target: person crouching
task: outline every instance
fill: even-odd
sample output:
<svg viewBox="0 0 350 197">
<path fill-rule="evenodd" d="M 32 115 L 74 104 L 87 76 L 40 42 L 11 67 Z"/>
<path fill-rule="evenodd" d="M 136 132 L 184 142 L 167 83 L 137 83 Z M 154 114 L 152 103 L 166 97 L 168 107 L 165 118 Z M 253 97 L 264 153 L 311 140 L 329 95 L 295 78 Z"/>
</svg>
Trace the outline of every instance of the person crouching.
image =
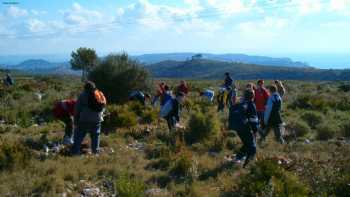
<svg viewBox="0 0 350 197">
<path fill-rule="evenodd" d="M 53 113 L 55 118 L 61 121 L 65 124 L 65 133 L 63 139 L 63 144 L 68 145 L 69 145 L 73 144 L 73 140 L 74 122 L 74 111 L 76 103 L 76 100 L 74 99 L 66 99 L 68 100 L 63 100 L 56 102 L 54 106 Z"/>
</svg>

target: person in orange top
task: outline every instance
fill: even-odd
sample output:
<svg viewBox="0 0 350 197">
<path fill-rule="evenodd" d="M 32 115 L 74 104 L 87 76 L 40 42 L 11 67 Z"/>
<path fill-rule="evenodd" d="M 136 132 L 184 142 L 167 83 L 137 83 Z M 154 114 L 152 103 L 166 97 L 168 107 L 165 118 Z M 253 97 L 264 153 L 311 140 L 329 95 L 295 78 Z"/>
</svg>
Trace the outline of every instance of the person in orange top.
<svg viewBox="0 0 350 197">
<path fill-rule="evenodd" d="M 260 125 L 260 127 L 264 120 L 264 114 L 266 107 L 266 105 L 270 95 L 266 88 L 264 86 L 264 80 L 258 80 L 257 85 L 257 89 L 256 87 L 254 91 L 255 93 L 255 103 L 257 111 L 259 121 Z"/>
<path fill-rule="evenodd" d="M 75 110 L 76 100 L 72 99 L 66 99 L 68 100 L 63 100 L 56 102 L 53 111 L 54 117 L 64 122 L 65 126 L 65 134 L 63 139 L 63 143 L 66 144 L 73 144 L 73 140 L 74 120 L 74 114 Z"/>
</svg>

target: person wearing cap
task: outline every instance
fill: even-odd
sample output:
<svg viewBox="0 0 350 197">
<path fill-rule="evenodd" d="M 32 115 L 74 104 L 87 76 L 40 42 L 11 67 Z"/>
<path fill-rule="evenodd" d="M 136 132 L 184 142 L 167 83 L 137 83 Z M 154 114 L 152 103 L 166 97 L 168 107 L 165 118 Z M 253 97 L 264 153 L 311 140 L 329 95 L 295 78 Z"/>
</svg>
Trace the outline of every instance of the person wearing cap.
<svg viewBox="0 0 350 197">
<path fill-rule="evenodd" d="M 254 99 L 258 116 L 260 125 L 263 123 L 264 119 L 264 115 L 266 107 L 266 105 L 270 95 L 269 94 L 267 90 L 264 86 L 264 80 L 258 80 L 257 84 L 257 88 L 254 91 L 255 95 L 255 99 Z"/>
</svg>

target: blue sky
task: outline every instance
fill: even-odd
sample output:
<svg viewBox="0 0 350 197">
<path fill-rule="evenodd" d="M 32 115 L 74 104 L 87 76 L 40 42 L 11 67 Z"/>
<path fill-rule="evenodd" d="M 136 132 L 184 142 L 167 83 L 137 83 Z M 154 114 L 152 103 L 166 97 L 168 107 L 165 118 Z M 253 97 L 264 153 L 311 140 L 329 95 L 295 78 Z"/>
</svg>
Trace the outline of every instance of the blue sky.
<svg viewBox="0 0 350 197">
<path fill-rule="evenodd" d="M 73 50 L 82 46 L 95 48 L 101 55 L 113 52 L 125 51 L 134 54 L 161 52 L 200 52 L 223 53 L 241 53 L 278 56 L 305 57 L 310 54 L 340 55 L 349 54 L 350 48 L 350 0 L 129 0 L 79 0 L 72 1 L 68 0 L 2 0 L 0 7 L 0 55 L 68 54 Z M 5 2 L 15 2 L 15 4 L 3 3 Z"/>
</svg>

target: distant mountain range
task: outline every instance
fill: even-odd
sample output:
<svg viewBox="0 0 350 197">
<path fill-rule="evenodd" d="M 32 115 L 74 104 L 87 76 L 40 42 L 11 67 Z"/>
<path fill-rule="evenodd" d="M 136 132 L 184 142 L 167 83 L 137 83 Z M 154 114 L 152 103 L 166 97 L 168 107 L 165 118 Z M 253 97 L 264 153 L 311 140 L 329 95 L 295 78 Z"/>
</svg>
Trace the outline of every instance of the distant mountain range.
<svg viewBox="0 0 350 197">
<path fill-rule="evenodd" d="M 207 79 L 219 79 L 223 78 L 225 72 L 229 72 L 236 79 L 273 79 L 296 80 L 350 80 L 350 70 L 338 70 L 318 69 L 310 67 L 289 67 L 265 66 L 250 64 L 236 63 L 203 59 L 192 59 L 194 60 L 180 61 L 165 61 L 146 66 L 155 77 L 170 78 L 184 78 Z"/>
<path fill-rule="evenodd" d="M 45 60 L 39 59 L 31 59 L 22 62 L 16 65 L 12 65 L 0 66 L 1 68 L 5 68 L 7 69 L 24 71 L 28 73 L 37 74 L 62 74 L 62 75 L 66 74 L 73 75 L 80 74 L 80 72 L 79 71 L 75 71 L 70 68 L 70 64 L 68 62 L 60 63 L 55 63 L 49 62 Z"/>
<path fill-rule="evenodd" d="M 193 58 L 198 58 L 211 60 L 240 63 L 251 64 L 270 66 L 293 67 L 310 67 L 307 63 L 302 62 L 294 61 L 289 58 L 276 58 L 264 56 L 253 56 L 242 54 L 221 54 L 199 53 L 201 54 L 195 53 L 166 53 L 162 54 L 148 54 L 137 56 L 133 56 L 134 58 L 147 65 L 169 60 L 178 61 L 184 61 L 189 60 Z"/>
<path fill-rule="evenodd" d="M 229 61 L 210 59 L 206 59 L 206 55 L 193 54 L 185 60 L 167 60 L 158 62 L 160 57 L 163 58 L 166 56 L 143 55 L 135 58 L 142 62 L 146 61 L 151 62 L 157 62 L 152 64 L 145 64 L 145 68 L 149 70 L 155 78 L 181 78 L 204 79 L 222 79 L 225 72 L 230 72 L 235 79 L 256 79 L 260 78 L 267 79 L 278 79 L 301 80 L 350 80 L 350 69 L 346 70 L 318 69 L 310 67 L 306 64 L 295 62 L 287 58 L 273 58 L 265 57 L 253 58 L 256 62 L 260 61 L 261 63 L 270 61 L 276 63 L 276 65 L 260 65 L 249 63 L 243 63 L 239 61 Z M 59 74 L 80 75 L 81 71 L 73 71 L 68 62 L 60 63 L 54 63 L 39 59 L 30 59 L 15 65 L 0 66 L 0 68 L 5 69 L 17 70 L 32 74 Z M 174 54 L 171 58 L 182 58 L 186 57 L 178 54 Z M 283 66 L 277 66 L 276 62 L 285 60 Z M 240 57 L 249 59 L 254 56 L 247 56 L 243 55 Z M 225 55 L 221 55 L 222 59 Z M 226 57 L 234 57 L 230 55 Z"/>
</svg>

